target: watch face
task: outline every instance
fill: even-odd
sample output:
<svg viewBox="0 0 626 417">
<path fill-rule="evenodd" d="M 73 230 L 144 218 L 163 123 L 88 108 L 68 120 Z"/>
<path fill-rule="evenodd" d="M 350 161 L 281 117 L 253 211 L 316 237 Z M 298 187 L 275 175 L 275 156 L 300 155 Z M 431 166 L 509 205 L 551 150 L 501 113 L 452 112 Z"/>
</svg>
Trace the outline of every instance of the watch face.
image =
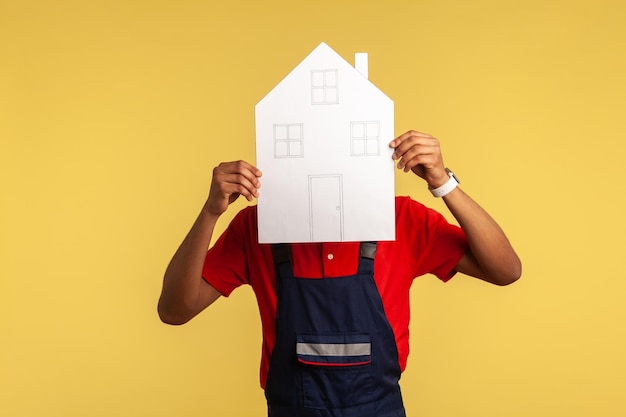
<svg viewBox="0 0 626 417">
<path fill-rule="evenodd" d="M 457 183 L 460 184 L 460 180 L 459 179 L 449 168 L 445 168 L 446 171 L 450 177 L 454 178 Z"/>
</svg>

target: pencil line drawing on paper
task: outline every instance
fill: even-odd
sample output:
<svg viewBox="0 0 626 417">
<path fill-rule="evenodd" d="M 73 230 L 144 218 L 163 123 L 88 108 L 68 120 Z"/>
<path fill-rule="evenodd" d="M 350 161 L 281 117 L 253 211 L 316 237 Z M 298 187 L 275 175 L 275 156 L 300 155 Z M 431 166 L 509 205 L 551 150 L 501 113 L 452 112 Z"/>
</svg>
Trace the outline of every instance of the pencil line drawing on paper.
<svg viewBox="0 0 626 417">
<path fill-rule="evenodd" d="M 380 155 L 379 147 L 380 141 L 380 121 L 371 121 L 367 122 L 351 122 L 351 156 L 376 156 Z"/>
<path fill-rule="evenodd" d="M 394 102 L 368 79 L 367 54 L 362 53 L 355 55 L 355 66 L 351 65 L 325 43 L 321 43 L 256 104 L 255 113 L 257 167 L 263 172 L 262 187 L 257 207 L 259 243 L 327 242 L 395 240 L 394 164 L 391 156 L 393 150 L 386 145 L 394 138 Z"/>
<path fill-rule="evenodd" d="M 310 225 L 311 241 L 343 241 L 343 200 L 342 177 L 341 173 L 332 175 L 309 175 L 308 187 L 309 189 L 309 219 Z"/>
<path fill-rule="evenodd" d="M 338 69 L 327 69 L 325 70 L 315 70 L 311 71 L 311 103 L 314 105 L 335 104 L 339 104 L 338 81 Z"/>
<path fill-rule="evenodd" d="M 275 158 L 289 158 L 302 157 L 304 156 L 303 129 L 303 124 L 274 124 L 274 142 Z"/>
</svg>

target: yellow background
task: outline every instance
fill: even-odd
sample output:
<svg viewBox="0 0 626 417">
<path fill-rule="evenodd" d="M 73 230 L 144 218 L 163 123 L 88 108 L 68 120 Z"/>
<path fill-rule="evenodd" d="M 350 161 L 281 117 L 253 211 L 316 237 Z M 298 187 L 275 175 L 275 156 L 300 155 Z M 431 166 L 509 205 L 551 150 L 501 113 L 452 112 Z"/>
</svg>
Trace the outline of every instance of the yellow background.
<svg viewBox="0 0 626 417">
<path fill-rule="evenodd" d="M 371 80 L 396 102 L 396 133 L 418 128 L 440 138 L 446 163 L 456 171 L 467 191 L 501 223 L 524 261 L 524 277 L 513 286 L 501 288 L 460 276 L 444 286 L 434 276 L 417 279 L 412 291 L 412 351 L 402 384 L 409 416 L 530 417 L 626 416 L 626 350 L 624 178 L 626 81 L 626 4 L 622 1 L 525 0 L 249 1 L 68 1 L 0 0 L 0 416 L 136 416 L 262 416 L 267 412 L 258 381 L 260 328 L 256 304 L 249 288 L 240 289 L 183 327 L 169 327 L 158 322 L 156 304 L 166 264 L 189 228 L 207 195 L 212 168 L 222 160 L 254 159 L 254 105 L 322 40 L 352 63 L 354 52 L 369 52 Z M 398 173 L 397 190 L 445 212 L 415 176 Z M 237 202 L 219 225 L 220 232 L 244 202 Z"/>
</svg>

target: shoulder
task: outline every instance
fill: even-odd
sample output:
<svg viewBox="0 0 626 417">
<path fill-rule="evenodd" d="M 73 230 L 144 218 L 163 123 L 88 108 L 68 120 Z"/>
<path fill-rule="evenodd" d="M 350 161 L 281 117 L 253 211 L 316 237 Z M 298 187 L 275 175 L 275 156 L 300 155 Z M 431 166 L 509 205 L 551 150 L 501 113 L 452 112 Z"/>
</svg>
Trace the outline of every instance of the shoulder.
<svg viewBox="0 0 626 417">
<path fill-rule="evenodd" d="M 396 197 L 396 235 L 411 234 L 418 233 L 424 235 L 432 235 L 443 229 L 450 228 L 458 228 L 458 226 L 450 223 L 444 215 L 433 209 L 428 207 L 421 203 L 414 200 L 409 197 Z"/>
<path fill-rule="evenodd" d="M 255 205 L 253 206 L 248 206 L 240 210 L 234 217 L 231 222 L 229 227 L 233 228 L 237 228 L 242 227 L 248 231 L 252 225 L 256 231 L 257 223 L 257 206 Z"/>
<path fill-rule="evenodd" d="M 426 209 L 426 206 L 414 200 L 408 196 L 396 196 L 395 201 L 396 213 L 400 211 L 404 211 L 413 209 L 414 210 Z"/>
<path fill-rule="evenodd" d="M 258 246 L 257 239 L 257 226 L 256 206 L 248 206 L 237 212 L 224 230 L 209 251 L 209 255 L 219 258 L 220 261 L 237 256 L 243 256 L 253 250 L 255 246 Z"/>
<path fill-rule="evenodd" d="M 223 230 L 217 242 L 216 243 L 223 241 L 240 245 L 247 245 L 252 241 L 256 241 L 257 233 L 257 215 L 256 206 L 246 206 L 238 212 L 229 220 L 225 218 L 221 221 L 226 221 L 227 226 Z"/>
<path fill-rule="evenodd" d="M 418 202 L 407 196 L 395 196 L 395 210 L 397 219 L 402 220 L 408 217 L 414 220 L 421 218 L 426 219 L 433 216 L 437 217 L 441 216 L 438 212 L 430 208 L 419 202 Z"/>
<path fill-rule="evenodd" d="M 257 210 L 257 206 L 255 205 L 251 205 L 253 206 L 247 206 L 242 209 L 237 213 L 236 217 L 243 217 L 245 218 L 252 217 L 256 218 Z"/>
</svg>

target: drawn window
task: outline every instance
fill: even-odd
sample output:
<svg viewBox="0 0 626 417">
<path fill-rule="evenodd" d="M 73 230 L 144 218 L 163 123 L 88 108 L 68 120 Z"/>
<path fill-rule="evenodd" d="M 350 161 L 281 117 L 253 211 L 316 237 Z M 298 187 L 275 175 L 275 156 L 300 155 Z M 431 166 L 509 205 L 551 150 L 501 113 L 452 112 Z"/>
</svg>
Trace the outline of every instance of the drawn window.
<svg viewBox="0 0 626 417">
<path fill-rule="evenodd" d="M 274 134 L 275 156 L 276 158 L 303 157 L 303 124 L 274 124 Z"/>
<path fill-rule="evenodd" d="M 366 156 L 379 155 L 380 129 L 380 122 L 376 121 L 372 121 L 368 122 L 351 122 L 351 156 Z"/>
<path fill-rule="evenodd" d="M 311 76 L 312 104 L 316 105 L 323 104 L 338 104 L 338 70 L 334 69 L 329 70 L 312 70 Z"/>
</svg>

